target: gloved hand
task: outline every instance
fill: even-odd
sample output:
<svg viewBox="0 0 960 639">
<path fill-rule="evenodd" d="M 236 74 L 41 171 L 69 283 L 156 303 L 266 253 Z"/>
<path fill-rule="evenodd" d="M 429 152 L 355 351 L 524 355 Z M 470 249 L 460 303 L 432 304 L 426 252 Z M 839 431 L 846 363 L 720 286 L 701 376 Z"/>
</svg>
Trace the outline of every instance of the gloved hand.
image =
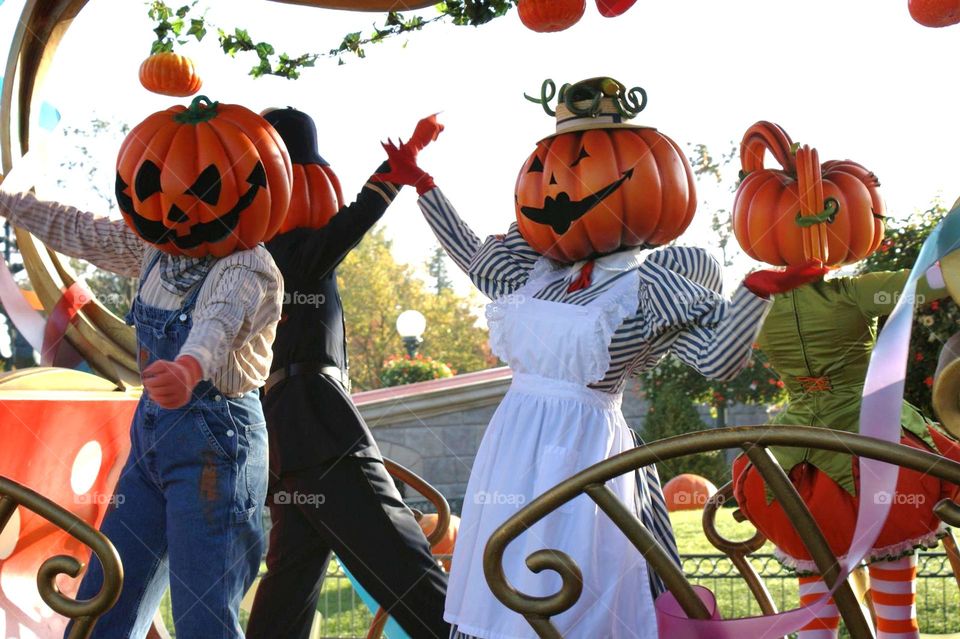
<svg viewBox="0 0 960 639">
<path fill-rule="evenodd" d="M 415 154 L 410 148 L 396 147 L 390 140 L 382 145 L 388 156 L 388 160 L 391 170 L 387 173 L 380 173 L 372 175 L 370 180 L 374 182 L 388 182 L 399 185 L 408 185 L 415 186 L 420 196 L 436 187 L 432 177 L 420 168 L 416 163 Z"/>
<path fill-rule="evenodd" d="M 160 360 L 153 363 L 143 370 L 141 375 L 145 390 L 156 403 L 165 409 L 173 409 L 182 407 L 189 401 L 194 388 L 202 378 L 202 370 L 198 361 L 190 355 L 179 356 L 175 361 Z"/>
<path fill-rule="evenodd" d="M 831 269 L 819 262 L 813 261 L 802 265 L 789 266 L 783 270 L 762 270 L 753 272 L 746 276 L 743 282 L 744 286 L 756 295 L 763 298 L 769 298 L 771 294 L 786 292 L 810 282 L 818 280 Z"/>
<path fill-rule="evenodd" d="M 437 114 L 434 114 L 419 121 L 410 139 L 405 143 L 401 144 L 401 149 L 409 149 L 415 159 L 420 151 L 426 147 L 430 142 L 435 141 L 444 129 L 444 125 L 437 121 Z"/>
</svg>

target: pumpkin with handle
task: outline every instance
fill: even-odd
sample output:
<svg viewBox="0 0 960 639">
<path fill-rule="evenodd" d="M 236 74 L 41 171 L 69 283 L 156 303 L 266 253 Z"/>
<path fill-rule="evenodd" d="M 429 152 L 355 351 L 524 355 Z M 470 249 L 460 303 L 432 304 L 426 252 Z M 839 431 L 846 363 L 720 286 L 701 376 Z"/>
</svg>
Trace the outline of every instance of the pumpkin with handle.
<svg viewBox="0 0 960 639">
<path fill-rule="evenodd" d="M 848 160 L 820 162 L 816 150 L 806 146 L 797 148 L 782 127 L 762 121 L 753 125 L 744 135 L 740 149 L 742 179 L 735 197 L 733 212 L 734 233 L 743 250 L 753 258 L 776 266 L 805 264 L 812 260 L 833 266 L 857 262 L 875 251 L 883 238 L 885 206 L 878 189 L 879 182 L 874 174 L 859 164 Z M 764 159 L 768 151 L 781 168 L 764 168 Z"/>
</svg>

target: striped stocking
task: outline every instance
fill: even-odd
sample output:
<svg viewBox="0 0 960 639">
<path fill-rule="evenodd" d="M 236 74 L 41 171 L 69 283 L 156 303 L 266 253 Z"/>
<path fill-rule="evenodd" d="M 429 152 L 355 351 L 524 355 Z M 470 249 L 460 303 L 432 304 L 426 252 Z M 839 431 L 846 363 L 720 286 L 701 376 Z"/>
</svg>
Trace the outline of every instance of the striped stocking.
<svg viewBox="0 0 960 639">
<path fill-rule="evenodd" d="M 919 635 L 916 607 L 916 588 L 917 558 L 915 553 L 897 560 L 872 563 L 869 567 L 871 587 L 871 595 L 877 619 L 877 639 L 918 639 Z"/>
<path fill-rule="evenodd" d="M 813 620 L 798 632 L 797 639 L 836 639 L 840 618 L 839 613 L 831 598 L 830 603 L 821 608 L 817 619 Z M 799 584 L 800 604 L 806 606 L 823 597 L 829 590 L 824 581 L 818 576 L 813 575 L 799 577 Z"/>
</svg>

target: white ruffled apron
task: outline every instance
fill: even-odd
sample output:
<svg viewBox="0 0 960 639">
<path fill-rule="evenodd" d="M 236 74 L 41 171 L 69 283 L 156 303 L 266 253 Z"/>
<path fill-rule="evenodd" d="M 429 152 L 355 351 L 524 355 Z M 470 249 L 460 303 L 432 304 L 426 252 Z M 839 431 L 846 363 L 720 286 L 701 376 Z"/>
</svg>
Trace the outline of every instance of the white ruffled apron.
<svg viewBox="0 0 960 639">
<path fill-rule="evenodd" d="M 518 292 L 498 299 L 487 306 L 491 349 L 514 370 L 513 382 L 487 428 L 475 460 L 467 488 L 449 582 L 445 618 L 458 626 L 459 633 L 485 639 L 536 639 L 536 635 L 524 618 L 499 602 L 487 586 L 482 567 L 484 546 L 494 530 L 532 499 L 586 467 L 634 447 L 634 441 L 620 409 L 621 395 L 592 390 L 586 385 L 601 380 L 610 366 L 609 345 L 616 328 L 637 309 L 639 277 L 635 270 L 625 274 L 585 307 L 535 299 L 532 294 L 569 274 L 570 268 L 535 276 Z M 566 639 L 655 639 L 657 633 L 646 563 L 625 536 L 588 496 L 582 494 L 523 533 L 506 548 L 503 564 L 508 582 L 526 595 L 543 596 L 558 592 L 561 581 L 554 572 L 535 574 L 525 567 L 525 558 L 538 549 L 558 549 L 572 557 L 584 574 L 583 594 L 575 606 L 552 621 Z M 608 482 L 609 488 L 635 512 L 637 485 L 632 472 Z"/>
</svg>

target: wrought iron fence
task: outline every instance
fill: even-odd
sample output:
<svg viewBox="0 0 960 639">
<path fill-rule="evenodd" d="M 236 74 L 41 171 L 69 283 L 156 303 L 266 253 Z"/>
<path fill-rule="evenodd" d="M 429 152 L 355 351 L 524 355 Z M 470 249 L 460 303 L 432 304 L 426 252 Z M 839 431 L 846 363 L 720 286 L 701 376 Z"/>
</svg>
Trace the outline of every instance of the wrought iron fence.
<svg viewBox="0 0 960 639">
<path fill-rule="evenodd" d="M 960 595 L 946 554 L 941 552 L 920 553 L 918 565 L 917 607 L 921 631 L 927 633 L 950 633 L 960 631 Z M 720 554 L 682 555 L 683 569 L 690 582 L 708 587 L 717 597 L 720 609 L 726 617 L 739 617 L 761 614 L 759 607 L 729 558 Z M 793 572 L 781 566 L 772 554 L 751 555 L 751 562 L 762 578 L 779 610 L 789 609 L 797 606 L 798 598 L 797 580 Z"/>
<path fill-rule="evenodd" d="M 917 606 L 921 631 L 934 634 L 960 632 L 960 595 L 946 554 L 941 552 L 921 553 L 918 565 Z M 371 614 L 352 586 L 350 581 L 335 562 L 330 562 L 320 600 L 314 636 L 323 639 L 357 639 L 365 637 L 372 619 Z M 691 582 L 708 587 L 716 595 L 722 612 L 727 618 L 760 614 L 759 608 L 729 558 L 720 554 L 690 554 L 682 556 L 684 572 Z M 751 561 L 765 582 L 779 610 L 795 607 L 798 601 L 797 582 L 794 574 L 781 566 L 771 554 L 751 555 Z M 166 606 L 168 627 L 173 628 Z"/>
</svg>

